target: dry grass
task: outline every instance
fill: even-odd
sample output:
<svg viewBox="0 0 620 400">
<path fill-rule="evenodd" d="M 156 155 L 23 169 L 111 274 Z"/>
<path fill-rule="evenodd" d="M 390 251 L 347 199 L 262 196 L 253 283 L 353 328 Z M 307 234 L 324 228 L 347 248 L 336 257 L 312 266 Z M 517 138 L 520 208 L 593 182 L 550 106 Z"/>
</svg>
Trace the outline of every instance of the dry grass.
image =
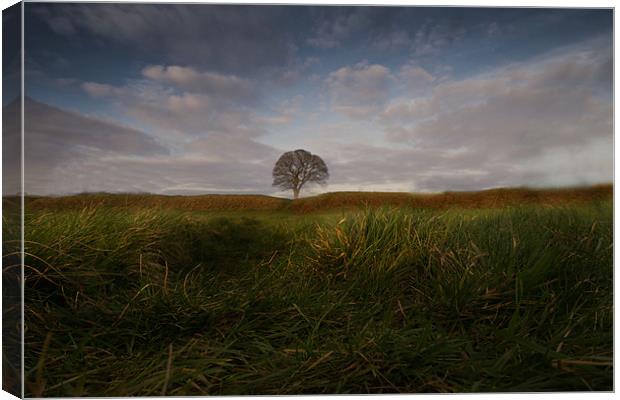
<svg viewBox="0 0 620 400">
<path fill-rule="evenodd" d="M 190 196 L 171 196 L 147 194 L 122 194 L 96 193 L 94 194 L 83 194 L 61 197 L 41 197 L 28 199 L 27 209 L 32 210 L 46 209 L 55 210 L 108 207 L 143 208 L 147 209 L 162 208 L 168 208 L 192 211 L 223 210 L 275 210 L 281 208 L 287 204 L 290 200 L 260 195 L 212 195 Z"/>
<path fill-rule="evenodd" d="M 96 207 L 155 208 L 169 208 L 189 211 L 284 210 L 300 213 L 308 213 L 320 211 L 366 207 L 389 206 L 438 209 L 454 207 L 463 208 L 498 208 L 529 204 L 544 205 L 552 205 L 584 204 L 594 201 L 609 200 L 613 196 L 613 185 L 600 185 L 589 187 L 562 189 L 540 189 L 518 188 L 496 189 L 474 192 L 449 192 L 434 194 L 425 194 L 390 192 L 334 192 L 295 200 L 259 195 L 212 195 L 190 196 L 171 196 L 144 194 L 110 194 L 106 193 L 84 194 L 62 197 L 32 197 L 27 199 L 27 209 L 35 211 L 44 209 L 53 210 L 76 209 Z"/>
<path fill-rule="evenodd" d="M 563 189 L 539 189 L 517 188 L 495 189 L 473 192 L 448 192 L 436 194 L 429 194 L 374 192 L 336 192 L 312 197 L 304 198 L 292 203 L 290 207 L 295 211 L 308 212 L 344 208 L 390 206 L 438 209 L 454 207 L 463 208 L 497 208 L 528 204 L 547 205 L 580 204 L 609 199 L 613 196 L 613 185 L 602 185 L 591 187 Z"/>
</svg>

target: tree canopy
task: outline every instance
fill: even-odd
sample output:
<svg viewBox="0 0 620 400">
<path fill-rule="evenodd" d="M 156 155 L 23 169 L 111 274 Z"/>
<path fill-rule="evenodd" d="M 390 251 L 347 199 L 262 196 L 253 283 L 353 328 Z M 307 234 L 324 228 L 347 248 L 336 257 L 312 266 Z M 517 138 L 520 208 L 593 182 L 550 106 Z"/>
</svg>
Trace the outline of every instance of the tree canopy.
<svg viewBox="0 0 620 400">
<path fill-rule="evenodd" d="M 283 153 L 276 163 L 273 170 L 273 185 L 285 189 L 289 189 L 293 190 L 294 199 L 297 199 L 303 186 L 308 183 L 314 183 L 325 184 L 329 176 L 328 168 L 324 161 L 320 157 L 302 149 L 291 151 Z"/>
</svg>

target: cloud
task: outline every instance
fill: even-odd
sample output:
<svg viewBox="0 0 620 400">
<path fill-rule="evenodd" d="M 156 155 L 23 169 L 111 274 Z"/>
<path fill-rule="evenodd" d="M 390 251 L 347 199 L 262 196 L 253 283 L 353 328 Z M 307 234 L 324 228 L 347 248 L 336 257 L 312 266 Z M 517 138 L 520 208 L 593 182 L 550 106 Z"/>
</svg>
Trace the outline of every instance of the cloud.
<svg viewBox="0 0 620 400">
<path fill-rule="evenodd" d="M 412 62 L 409 62 L 400 68 L 397 78 L 401 86 L 405 87 L 409 95 L 409 96 L 418 95 L 430 88 L 432 83 L 436 82 L 438 78 L 420 66 Z"/>
<path fill-rule="evenodd" d="M 295 119 L 300 117 L 306 113 L 303 111 L 304 95 L 295 95 L 295 96 L 282 100 L 274 109 L 274 115 L 261 117 L 261 120 L 268 124 L 275 125 L 283 125 L 292 123 Z"/>
<path fill-rule="evenodd" d="M 342 190 L 438 192 L 460 190 L 480 190 L 497 187 L 577 185 L 585 185 L 612 181 L 613 173 L 610 163 L 612 150 L 607 140 L 593 142 L 581 148 L 573 149 L 558 149 L 545 153 L 544 157 L 535 158 L 530 162 L 505 162 L 501 159 L 491 160 L 481 159 L 479 153 L 468 151 L 447 151 L 443 149 L 420 149 L 404 146 L 397 148 L 378 145 L 346 144 L 333 141 L 324 141 L 323 145 L 314 149 L 326 162 L 330 171 L 330 179 L 326 189 L 316 188 L 307 190 L 305 194 Z"/>
<path fill-rule="evenodd" d="M 229 74 L 206 72 L 187 67 L 167 66 L 150 66 L 143 69 L 143 79 L 127 81 L 125 85 L 115 86 L 104 84 L 82 85 L 83 89 L 92 95 L 99 95 L 116 104 L 119 110 L 142 126 L 148 126 L 155 135 L 172 149 L 171 155 L 131 157 L 112 155 L 105 157 L 93 157 L 62 167 L 63 174 L 74 177 L 68 192 L 95 190 L 120 191 L 143 191 L 180 194 L 215 193 L 271 193 L 271 168 L 282 151 L 254 140 L 266 134 L 269 126 L 290 122 L 295 115 L 301 112 L 303 96 L 294 96 L 281 102 L 273 110 L 256 102 L 247 102 L 248 91 L 260 98 L 259 87 L 252 81 Z M 86 171 L 93 176 L 92 180 L 81 176 L 78 171 Z"/>
<path fill-rule="evenodd" d="M 333 11 L 326 15 L 322 15 L 316 20 L 320 21 L 315 25 L 312 35 L 306 39 L 307 43 L 312 46 L 325 49 L 339 46 L 343 40 L 347 39 L 354 34 L 361 32 L 367 27 L 373 23 L 372 12 L 369 8 L 359 7 L 328 10 Z"/>
<path fill-rule="evenodd" d="M 436 85 L 427 96 L 394 99 L 384 110 L 379 120 L 388 138 L 397 143 L 405 143 L 419 150 L 456 149 L 455 159 L 461 162 L 453 168 L 477 168 L 489 173 L 485 180 L 496 185 L 513 184 L 563 183 L 568 184 L 592 183 L 609 179 L 613 158 L 610 152 L 603 152 L 602 148 L 611 148 L 613 137 L 611 91 L 612 75 L 608 67 L 612 55 L 608 47 L 588 43 L 579 46 L 548 54 L 533 61 L 513 64 L 475 76 L 458 80 L 447 80 Z M 587 159 L 587 153 L 597 161 L 593 163 L 582 163 L 577 169 L 571 158 Z M 472 189 L 486 181 L 466 180 Z M 501 178 L 501 170 L 510 171 L 505 180 Z M 447 184 L 455 183 L 438 177 Z M 554 180 L 553 175 L 564 177 Z"/>
<path fill-rule="evenodd" d="M 189 67 L 152 65 L 145 67 L 142 71 L 142 75 L 154 81 L 169 84 L 184 90 L 214 95 L 221 99 L 234 100 L 244 102 L 249 102 L 256 99 L 257 95 L 257 90 L 253 82 L 249 80 L 240 78 L 234 75 L 207 71 L 202 72 Z"/>
<path fill-rule="evenodd" d="M 251 139 L 220 135 L 214 135 L 206 138 L 201 138 L 194 140 L 185 146 L 184 153 L 187 157 L 197 156 L 204 160 L 222 162 L 237 162 L 242 159 L 244 163 L 254 164 L 267 163 L 275 162 L 279 156 L 281 152 L 273 147 L 257 142 Z"/>
<path fill-rule="evenodd" d="M 353 117 L 367 114 L 375 111 L 384 104 L 388 97 L 389 93 L 389 85 L 393 77 L 389 69 L 383 65 L 375 64 L 369 64 L 364 61 L 352 66 L 343 67 L 329 74 L 325 81 L 328 90 L 331 96 L 332 109 L 346 114 Z"/>
<path fill-rule="evenodd" d="M 372 45 L 382 50 L 393 50 L 405 48 L 411 46 L 413 41 L 411 37 L 410 33 L 405 30 L 394 30 L 392 31 L 382 32 L 378 34 L 374 39 Z"/>
<path fill-rule="evenodd" d="M 249 139 L 219 135 L 215 135 L 205 138 L 200 138 L 189 142 L 177 155 L 144 157 L 139 158 L 119 156 L 91 160 L 84 167 L 91 171 L 104 170 L 112 165 L 118 173 L 112 178 L 106 174 L 99 174 L 94 177 L 94 182 L 84 179 L 78 180 L 73 184 L 78 190 L 137 191 L 171 194 L 234 193 L 271 193 L 271 170 L 281 151 Z M 77 168 L 65 168 L 64 173 L 70 175 L 77 175 Z"/>
<path fill-rule="evenodd" d="M 154 134 L 161 140 L 171 144 L 183 137 L 193 137 L 210 134 L 224 134 L 247 137 L 255 137 L 265 134 L 265 128 L 258 113 L 255 108 L 260 106 L 256 102 L 260 94 L 252 81 L 241 79 L 235 76 L 209 72 L 199 72 L 191 68 L 151 66 L 143 69 L 143 76 L 147 79 L 128 81 L 124 86 L 115 86 L 91 82 L 84 83 L 81 88 L 92 97 L 103 97 L 116 104 L 119 110 L 139 123 L 149 126 Z"/>
<path fill-rule="evenodd" d="M 81 86 L 82 89 L 91 96 L 96 97 L 105 97 L 113 95 L 118 95 L 123 93 L 119 89 L 107 84 L 102 84 L 94 82 L 84 82 Z"/>
<path fill-rule="evenodd" d="M 30 144 L 40 158 L 30 166 L 31 179 L 38 179 L 43 191 L 126 190 L 193 193 L 204 191 L 271 193 L 270 171 L 282 145 L 288 149 L 304 147 L 327 160 L 331 175 L 329 190 L 344 188 L 368 190 L 472 190 L 498 186 L 595 183 L 609 179 L 611 170 L 613 57 L 610 41 L 591 41 L 562 48 L 528 59 L 532 55 L 578 36 L 548 35 L 536 45 L 513 46 L 519 36 L 507 26 L 515 11 L 494 15 L 441 11 L 442 19 L 429 19 L 438 14 L 417 8 L 359 7 L 328 8 L 231 6 L 91 4 L 32 4 L 44 24 L 76 47 L 48 52 L 38 48 L 38 64 L 27 63 L 48 74 L 48 82 L 39 76 L 34 90 L 50 90 L 52 79 L 71 76 L 71 72 L 52 68 L 56 52 L 71 61 L 69 69 L 76 68 L 78 59 L 69 55 L 82 46 L 105 49 L 110 56 L 128 55 L 105 75 L 85 81 L 55 79 L 54 91 L 66 84 L 67 101 L 76 99 L 76 86 L 91 98 L 89 104 L 106 104 L 120 121 L 129 121 L 144 132 L 99 120 L 115 129 L 92 128 L 93 137 L 82 135 L 78 128 L 91 128 L 94 119 L 73 113 L 70 122 L 49 111 L 46 122 L 36 129 L 45 133 L 40 144 Z M 530 22 L 519 25 L 531 35 L 548 33 Z M 87 75 L 100 70 L 92 66 L 83 70 Z M 499 60 L 517 60 L 521 61 L 497 66 Z M 358 63 L 361 53 L 370 60 Z M 486 47 L 473 46 L 479 38 Z M 592 36 L 584 31 L 579 37 Z"/>
<path fill-rule="evenodd" d="M 395 87 L 402 86 L 406 75 L 426 85 L 425 90 L 411 91 L 395 97 L 388 96 L 378 119 L 370 109 L 349 121 L 346 127 L 324 123 L 315 129 L 322 133 L 313 139 L 309 138 L 304 142 L 328 164 L 331 176 L 327 190 L 389 190 L 412 191 L 478 190 L 495 187 L 530 186 L 584 185 L 608 182 L 613 179 L 613 154 L 612 51 L 608 42 L 595 40 L 552 51 L 536 58 L 495 68 L 479 74 L 458 79 L 438 76 L 411 64 L 402 66 L 383 92 L 393 92 Z M 354 82 L 356 68 L 348 68 L 339 73 L 337 81 Z M 378 138 L 383 133 L 392 143 L 384 143 Z M 363 98 L 363 91 L 350 96 Z M 373 104 L 372 99 L 362 104 Z"/>
<path fill-rule="evenodd" d="M 355 43 L 360 44 L 365 47 L 369 45 L 379 50 L 393 50 L 411 46 L 413 39 L 410 27 L 417 26 L 421 16 L 420 9 L 412 7 L 371 7 L 358 6 L 354 7 L 329 7 L 312 9 L 314 15 L 312 29 L 305 42 L 313 47 L 323 49 L 330 49 Z"/>
<path fill-rule="evenodd" d="M 391 105 L 385 112 L 383 121 L 388 124 L 392 117 L 399 118 L 402 123 L 408 116 L 411 124 L 404 134 L 395 134 L 392 139 L 415 142 L 420 145 L 487 148 L 491 146 L 510 145 L 510 152 L 520 148 L 522 153 L 534 152 L 546 146 L 562 146 L 579 143 L 593 136 L 608 135 L 610 126 L 611 106 L 608 98 L 597 93 L 597 86 L 605 79 L 611 84 L 611 75 L 604 76 L 608 58 L 581 49 L 565 54 L 553 55 L 534 62 L 514 64 L 480 75 L 460 80 L 453 80 L 437 84 L 429 96 Z M 396 125 L 402 128 L 404 124 Z"/>
<path fill-rule="evenodd" d="M 168 154 L 168 150 L 150 136 L 142 132 L 113 123 L 62 110 L 25 97 L 24 151 L 25 155 L 25 191 L 29 193 L 55 193 L 63 187 L 71 184 L 72 176 L 57 175 L 58 169 L 70 164 L 78 163 L 90 158 L 108 156 L 114 154 L 128 157 L 162 155 Z M 20 137 L 9 132 L 20 132 L 19 125 L 20 103 L 16 101 L 6 106 L 3 110 L 6 121 L 2 129 L 11 137 Z M 14 152 L 7 159 L 7 165 L 15 167 L 19 166 L 18 153 Z M 19 169 L 8 171 L 11 175 L 19 176 Z M 7 149 L 19 148 L 16 143 L 8 144 Z M 83 170 L 79 172 L 86 175 L 87 171 Z"/>
<path fill-rule="evenodd" d="M 353 144 L 327 140 L 315 149 L 316 154 L 320 155 L 326 162 L 330 171 L 330 179 L 326 190 L 358 190 L 371 191 L 376 190 L 433 192 L 449 190 L 483 189 L 485 188 L 519 183 L 523 181 L 523 173 L 517 173 L 513 170 L 504 166 L 499 166 L 491 171 L 486 170 L 486 166 L 480 166 L 465 158 L 457 157 L 441 149 L 417 149 L 404 146 L 397 148 L 380 145 L 370 145 L 359 143 Z"/>
<path fill-rule="evenodd" d="M 221 105 L 210 97 L 188 93 L 176 94 L 169 94 L 160 89 L 148 89 L 152 91 L 161 93 L 161 97 L 144 100 L 137 92 L 131 92 L 134 88 L 130 88 L 130 97 L 117 99 L 127 115 L 132 117 L 138 122 L 149 126 L 164 140 L 178 141 L 180 137 L 194 137 L 212 134 L 222 134 L 245 137 L 257 137 L 265 134 L 265 128 L 260 119 L 260 115 L 255 111 L 238 107 Z"/>
<path fill-rule="evenodd" d="M 258 193 L 271 191 L 271 168 L 282 151 L 247 138 L 229 135 L 214 135 L 187 142 L 179 151 L 171 152 L 145 133 L 104 121 L 67 111 L 26 98 L 25 155 L 25 189 L 27 193 L 44 195 L 77 193 L 87 191 L 133 192 L 151 192 L 177 194 L 192 194 L 210 192 L 229 193 Z M 19 143 L 19 101 L 4 107 L 3 130 L 6 134 L 4 152 L 5 177 L 19 177 L 19 163 L 18 152 L 13 151 Z M 4 188 L 4 194 L 13 194 L 19 190 L 18 180 L 7 179 Z"/>
<path fill-rule="evenodd" d="M 388 103 L 386 107 L 380 114 L 379 119 L 383 124 L 389 128 L 387 137 L 397 141 L 406 138 L 409 134 L 407 127 L 414 121 L 421 120 L 429 117 L 433 115 L 434 111 L 432 107 L 431 100 L 427 98 L 396 98 Z"/>
<path fill-rule="evenodd" d="M 59 171 L 62 175 L 73 178 L 66 188 L 66 192 L 96 191 L 125 192 L 146 192 L 170 194 L 237 193 L 271 193 L 271 171 L 279 152 L 267 146 L 248 140 L 239 141 L 232 138 L 222 137 L 214 137 L 195 141 L 189 145 L 191 152 L 172 156 L 132 157 L 117 156 L 105 158 L 92 158 L 79 163 L 66 164 Z"/>
<path fill-rule="evenodd" d="M 399 78 L 400 77 L 408 81 L 413 81 L 432 82 L 436 78 L 423 68 L 415 65 L 416 64 L 407 64 L 400 68 Z"/>
<path fill-rule="evenodd" d="M 110 122 L 67 111 L 39 102 L 27 97 L 25 101 L 25 109 L 24 113 L 25 121 L 25 139 L 28 144 L 39 146 L 38 141 L 46 141 L 48 145 L 52 145 L 59 148 L 64 147 L 80 147 L 129 155 L 166 154 L 168 150 L 159 144 L 154 138 L 140 131 Z"/>
<path fill-rule="evenodd" d="M 99 191 L 116 192 L 144 192 L 170 194 L 239 193 L 271 193 L 271 169 L 275 160 L 269 162 L 251 163 L 238 160 L 211 160 L 207 158 L 182 156 L 172 157 L 117 157 L 83 159 L 76 162 L 64 164 L 55 170 L 53 178 L 57 183 L 56 187 L 43 183 L 37 193 L 45 194 L 50 193 L 74 193 Z"/>
<path fill-rule="evenodd" d="M 289 87 L 303 80 L 308 71 L 316 66 L 321 64 L 320 58 L 316 57 L 307 57 L 305 58 L 297 57 L 290 61 L 286 67 L 275 68 L 268 72 L 267 75 L 270 81 L 285 87 Z"/>
<path fill-rule="evenodd" d="M 415 56 L 433 56 L 439 54 L 445 47 L 461 40 L 466 35 L 466 30 L 462 23 L 452 20 L 445 22 L 439 23 L 431 20 L 424 24 L 414 35 L 412 49 Z"/>
<path fill-rule="evenodd" d="M 221 72 L 252 73 L 258 69 L 285 65 L 295 54 L 291 35 L 282 32 L 282 26 L 288 18 L 284 7 L 202 5 L 182 4 L 32 4 L 32 10 L 53 32 L 79 40 L 78 35 L 87 34 L 106 39 L 127 47 L 140 54 L 156 54 L 175 64 L 188 65 Z"/>
</svg>

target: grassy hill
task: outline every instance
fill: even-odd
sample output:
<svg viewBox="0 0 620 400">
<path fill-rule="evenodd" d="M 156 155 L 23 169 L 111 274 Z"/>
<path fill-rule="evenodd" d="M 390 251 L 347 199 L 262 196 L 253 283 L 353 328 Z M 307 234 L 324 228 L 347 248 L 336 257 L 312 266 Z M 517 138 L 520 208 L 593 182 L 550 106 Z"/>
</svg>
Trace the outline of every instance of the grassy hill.
<svg viewBox="0 0 620 400">
<path fill-rule="evenodd" d="M 557 189 L 504 188 L 473 192 L 450 192 L 431 194 L 396 192 L 334 192 L 293 200 L 262 195 L 224 195 L 172 196 L 149 194 L 112 194 L 106 193 L 84 194 L 60 197 L 31 197 L 27 199 L 27 210 L 45 209 L 64 209 L 92 207 L 169 208 L 191 211 L 258 210 L 285 210 L 303 213 L 319 211 L 365 207 L 391 206 L 438 209 L 451 207 L 468 208 L 494 208 L 524 204 L 533 204 L 554 205 L 605 200 L 613 198 L 613 185 L 600 185 L 589 187 Z"/>
<path fill-rule="evenodd" d="M 501 392 L 613 390 L 613 186 L 555 190 L 499 189 L 479 192 L 430 194 L 343 192 L 292 200 L 263 196 L 184 196 L 89 194 L 54 198 L 28 197 L 24 220 L 25 332 L 24 356 L 27 397 L 147 396 L 266 395 L 340 393 Z M 19 217 L 3 219 L 4 272 L 19 271 L 15 256 L 20 250 Z"/>
</svg>

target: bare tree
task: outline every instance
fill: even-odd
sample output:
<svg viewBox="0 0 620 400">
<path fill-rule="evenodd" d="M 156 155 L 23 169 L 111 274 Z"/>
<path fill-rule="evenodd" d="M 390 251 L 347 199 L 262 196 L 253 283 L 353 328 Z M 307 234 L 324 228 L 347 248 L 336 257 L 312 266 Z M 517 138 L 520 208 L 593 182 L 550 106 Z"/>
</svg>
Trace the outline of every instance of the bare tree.
<svg viewBox="0 0 620 400">
<path fill-rule="evenodd" d="M 300 149 L 284 153 L 278 160 L 275 165 L 273 171 L 273 185 L 285 189 L 292 189 L 295 199 L 299 198 L 299 193 L 302 187 L 307 183 L 314 183 L 325 184 L 329 176 L 328 169 L 324 161 L 318 156 L 312 154 L 305 150 Z"/>
</svg>

